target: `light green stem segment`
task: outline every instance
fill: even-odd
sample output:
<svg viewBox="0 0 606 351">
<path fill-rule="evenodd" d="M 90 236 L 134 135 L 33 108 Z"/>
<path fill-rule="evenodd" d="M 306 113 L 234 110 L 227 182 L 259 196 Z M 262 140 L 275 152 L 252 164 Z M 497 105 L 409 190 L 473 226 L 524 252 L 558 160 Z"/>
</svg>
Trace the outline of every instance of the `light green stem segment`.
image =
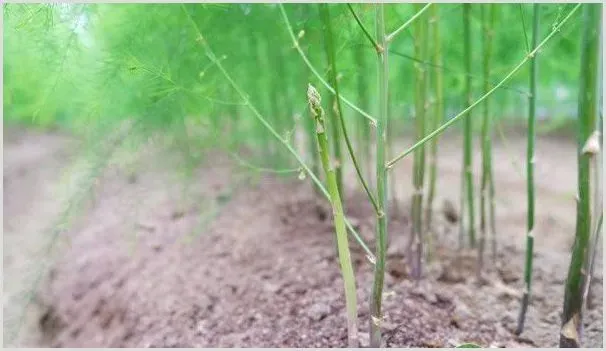
<svg viewBox="0 0 606 351">
<path fill-rule="evenodd" d="M 340 117 L 340 103 L 338 107 L 339 92 L 337 82 L 337 76 L 335 60 L 335 53 L 332 40 L 332 34 L 328 4 L 324 3 L 319 3 L 319 9 L 323 24 L 324 40 L 327 61 L 329 68 L 327 76 L 327 80 L 334 90 L 334 94 L 330 95 L 328 112 L 329 120 L 329 127 L 331 134 L 332 151 L 336 162 L 335 167 L 335 173 L 337 181 L 339 193 L 344 196 L 343 171 L 343 164 L 341 148 L 341 126 L 339 122 Z"/>
<path fill-rule="evenodd" d="M 486 99 L 484 103 L 481 144 L 482 146 L 482 168 L 480 198 L 480 232 L 478 256 L 479 260 L 477 275 L 479 279 L 482 272 L 484 260 L 485 247 L 491 213 L 491 203 L 490 190 L 493 186 L 492 169 L 492 149 L 491 145 L 492 131 L 492 118 L 490 110 L 490 100 Z M 492 3 L 481 6 L 481 13 L 483 28 L 483 49 L 484 53 L 483 68 L 483 92 L 486 93 L 490 88 L 489 84 L 493 38 L 494 34 L 494 21 L 495 7 Z M 496 243 L 494 233 L 492 233 L 493 248 L 495 251 Z"/>
<path fill-rule="evenodd" d="M 534 163 L 536 115 L 536 83 L 538 74 L 537 67 L 537 58 L 535 57 L 531 60 L 530 67 L 530 73 L 529 86 L 530 90 L 529 103 L 528 133 L 527 150 L 527 226 L 526 249 L 525 269 L 524 278 L 525 288 L 521 304 L 521 308 L 516 331 L 517 336 L 523 332 L 526 313 L 530 299 L 532 276 L 534 235 L 533 234 L 535 214 L 534 173 Z M 533 9 L 533 22 L 532 47 L 536 46 L 537 42 L 539 23 L 539 4 L 535 3 Z"/>
<path fill-rule="evenodd" d="M 387 170 L 385 166 L 385 148 L 387 143 L 385 129 L 388 118 L 388 83 L 389 71 L 387 50 L 388 46 L 385 33 L 384 4 L 376 4 L 376 20 L 377 40 L 384 51 L 377 51 L 378 59 L 379 113 L 376 130 L 376 176 L 378 212 L 377 217 L 376 248 L 376 260 L 370 306 L 370 346 L 376 348 L 381 346 L 381 333 L 380 324 L 382 317 L 382 312 L 381 308 L 385 269 L 385 259 L 387 231 Z"/>
<path fill-rule="evenodd" d="M 473 179 L 472 150 L 472 135 L 473 123 L 471 111 L 468 111 L 464 121 L 464 131 L 463 176 L 465 179 L 465 185 L 460 196 L 465 197 L 466 202 L 465 207 L 468 217 L 468 225 L 467 229 L 469 238 L 469 243 L 471 247 L 475 247 L 476 243 L 475 228 L 475 216 Z M 464 57 L 465 71 L 467 75 L 465 84 L 466 88 L 466 105 L 469 106 L 472 104 L 472 84 L 470 75 L 471 71 L 472 61 L 471 30 L 471 4 L 463 3 L 464 43 Z M 461 215 L 464 216 L 463 212 Z"/>
<path fill-rule="evenodd" d="M 595 155 L 584 150 L 586 144 L 594 130 L 598 111 L 598 78 L 600 54 L 599 50 L 602 11 L 601 4 L 583 4 L 583 36 L 582 40 L 580 84 L 578 112 L 578 189 L 576 227 L 575 239 L 566 283 L 562 319 L 562 328 L 560 332 L 560 347 L 580 347 L 583 320 L 582 312 L 585 275 L 590 273 L 583 270 L 587 267 L 588 249 L 592 217 L 591 213 L 590 162 Z"/>
<path fill-rule="evenodd" d="M 411 238 L 415 247 L 413 273 L 414 278 L 420 279 L 424 243 L 422 213 L 425 160 L 425 148 L 421 147 L 414 152 L 413 175 L 413 180 L 414 192 L 412 196 L 412 206 L 411 210 L 412 224 L 411 228 L 412 232 Z M 419 140 L 423 138 L 425 133 L 426 107 L 426 79 L 427 75 L 425 66 L 415 62 L 414 78 L 415 76 L 415 119 L 416 139 Z M 426 60 L 427 52 L 427 18 L 425 17 L 418 20 L 415 24 L 415 39 L 414 44 L 416 56 L 422 60 Z M 422 4 L 415 4 L 418 11 L 422 8 Z"/>
<path fill-rule="evenodd" d="M 332 207 L 336 231 L 337 243 L 339 260 L 344 281 L 348 326 L 348 347 L 356 347 L 358 342 L 357 331 L 357 302 L 355 278 L 350 253 L 342 204 L 339 192 L 335 170 L 329 159 L 328 142 L 324 112 L 320 104 L 321 100 L 319 94 L 313 86 L 309 85 L 307 93 L 309 105 L 316 124 L 316 132 L 319 150 L 322 166 L 325 172 L 330 199 Z"/>
<path fill-rule="evenodd" d="M 426 204 L 426 229 L 431 231 L 432 221 L 432 216 L 433 200 L 435 196 L 435 192 L 437 177 L 437 162 L 438 138 L 431 139 L 429 158 L 429 179 L 428 194 Z M 444 111 L 443 94 L 443 69 L 438 69 L 433 72 L 434 97 L 435 99 L 434 110 L 431 119 L 431 130 L 437 129 L 443 120 Z M 439 8 L 436 4 L 432 9 L 432 19 L 433 23 L 432 40 L 434 47 L 432 58 L 433 67 L 437 66 L 442 67 L 440 26 L 439 17 Z"/>
</svg>

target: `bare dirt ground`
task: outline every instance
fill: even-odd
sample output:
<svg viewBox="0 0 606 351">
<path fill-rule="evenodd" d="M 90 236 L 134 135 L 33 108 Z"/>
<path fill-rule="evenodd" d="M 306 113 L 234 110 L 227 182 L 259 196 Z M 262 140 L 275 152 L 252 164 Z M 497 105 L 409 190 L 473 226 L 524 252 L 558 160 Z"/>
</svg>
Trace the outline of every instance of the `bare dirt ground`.
<svg viewBox="0 0 606 351">
<path fill-rule="evenodd" d="M 117 157 L 94 185 L 91 198 L 78 204 L 79 215 L 59 234 L 50 260 L 47 249 L 62 211 L 63 172 L 72 164 L 79 145 L 70 137 L 53 133 L 39 133 L 4 127 L 4 345 L 72 347 L 344 347 L 346 339 L 344 302 L 338 264 L 335 255 L 330 212 L 311 192 L 308 180 L 298 180 L 296 173 L 287 178 L 253 175 L 221 157 L 208 158 L 188 179 L 180 171 L 180 157 L 153 147 L 140 149 L 137 155 Z M 404 245 L 410 230 L 408 220 L 412 162 L 407 158 L 393 170 L 400 206 L 393 210 L 384 304 L 384 338 L 387 347 L 449 347 L 462 342 L 474 342 L 484 346 L 557 347 L 563 291 L 575 225 L 575 145 L 564 138 L 540 138 L 537 144 L 537 205 L 534 288 L 525 331 L 520 338 L 514 336 L 522 280 L 526 210 L 525 178 L 523 174 L 524 136 L 511 136 L 507 146 L 497 141 L 494 150 L 497 202 L 498 254 L 495 262 L 488 258 L 485 282 L 479 285 L 475 278 L 475 253 L 457 250 L 458 225 L 447 222 L 439 208 L 446 198 L 458 205 L 460 177 L 460 139 L 446 136 L 441 143 L 435 229 L 438 248 L 420 283 L 409 279 L 404 262 Z M 362 347 L 368 344 L 368 306 L 372 268 L 359 247 L 352 242 L 358 285 Z M 585 317 L 584 347 L 602 347 L 602 259 L 598 259 L 593 294 L 594 306 Z M 373 242 L 373 220 L 371 209 L 357 189 L 351 188 L 346 201 L 347 212 L 367 242 Z M 31 291 L 35 292 L 24 319 L 19 319 Z M 357 184 L 349 167 L 348 176 L 353 187 Z M 9 339 L 19 329 L 18 337 L 11 343 Z M 47 261 L 49 270 L 40 270 Z"/>
</svg>

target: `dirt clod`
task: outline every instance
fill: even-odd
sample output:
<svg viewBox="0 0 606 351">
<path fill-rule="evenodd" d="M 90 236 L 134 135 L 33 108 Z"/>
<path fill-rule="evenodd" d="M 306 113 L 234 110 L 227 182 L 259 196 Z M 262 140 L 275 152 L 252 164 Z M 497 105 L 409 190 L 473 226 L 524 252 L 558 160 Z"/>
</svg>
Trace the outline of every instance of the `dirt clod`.
<svg viewBox="0 0 606 351">
<path fill-rule="evenodd" d="M 315 321 L 319 321 L 323 319 L 329 314 L 331 313 L 331 309 L 330 306 L 324 303 L 316 303 L 307 309 L 307 316 L 313 320 Z"/>
</svg>

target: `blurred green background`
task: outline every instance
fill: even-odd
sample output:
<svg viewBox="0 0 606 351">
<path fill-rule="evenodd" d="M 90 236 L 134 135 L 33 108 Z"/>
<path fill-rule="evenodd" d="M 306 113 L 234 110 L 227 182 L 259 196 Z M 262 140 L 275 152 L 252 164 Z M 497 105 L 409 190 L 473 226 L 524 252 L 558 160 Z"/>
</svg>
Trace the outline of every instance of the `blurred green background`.
<svg viewBox="0 0 606 351">
<path fill-rule="evenodd" d="M 282 133 L 292 132 L 298 120 L 292 116 L 306 114 L 305 93 L 307 82 L 320 86 L 294 48 L 278 6 L 273 4 L 4 4 L 4 121 L 44 128 L 58 127 L 81 133 L 109 126 L 128 118 L 137 118 L 145 131 L 172 130 L 172 126 L 179 126 L 186 116 L 202 126 L 210 126 L 222 132 L 222 141 L 255 145 L 267 140 L 267 134 L 201 47 L 198 36 L 188 17 L 193 19 L 204 37 L 230 74 L 249 96 L 249 101 Z M 560 128 L 575 118 L 579 71 L 581 17 L 579 12 L 539 54 L 538 132 Z M 332 4 L 341 94 L 372 114 L 376 114 L 376 59 L 374 51 L 344 4 Z M 527 4 L 498 4 L 491 81 L 495 84 L 524 57 L 530 37 L 531 6 Z M 461 4 L 439 4 L 442 38 L 446 117 L 451 117 L 463 108 L 462 9 Z M 406 31 L 393 42 L 390 57 L 390 117 L 397 130 L 411 129 L 414 87 L 412 31 Z M 318 4 L 286 4 L 285 8 L 300 44 L 317 70 L 326 75 L 327 65 Z M 495 118 L 508 123 L 525 124 L 528 67 L 524 67 L 506 86 L 491 97 Z M 474 86 L 476 99 L 482 93 L 482 31 L 479 4 L 472 6 Z M 540 38 L 544 38 L 571 8 L 571 4 L 547 4 L 541 7 Z M 395 28 L 415 13 L 412 4 L 388 4 L 387 9 L 387 28 Z M 374 35 L 374 12 L 372 4 L 355 4 L 354 9 Z M 353 110 L 344 108 L 348 122 L 357 119 Z"/>
</svg>

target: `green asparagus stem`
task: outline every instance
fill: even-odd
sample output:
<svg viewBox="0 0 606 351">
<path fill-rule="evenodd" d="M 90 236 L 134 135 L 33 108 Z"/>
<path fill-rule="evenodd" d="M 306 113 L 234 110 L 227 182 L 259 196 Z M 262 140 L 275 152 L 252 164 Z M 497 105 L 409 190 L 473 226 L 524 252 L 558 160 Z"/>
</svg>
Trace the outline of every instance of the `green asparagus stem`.
<svg viewBox="0 0 606 351">
<path fill-rule="evenodd" d="M 583 4 L 583 22 L 584 26 L 582 42 L 581 73 L 581 82 L 579 95 L 578 118 L 578 186 L 577 211 L 575 240 L 566 284 L 559 347 L 580 347 L 582 334 L 582 312 L 585 276 L 589 273 L 584 271 L 586 265 L 591 222 L 590 175 L 590 160 L 593 155 L 589 152 L 585 152 L 584 147 L 593 132 L 597 116 L 598 98 L 598 71 L 599 47 L 601 27 L 601 4 Z"/>
<path fill-rule="evenodd" d="M 334 163 L 331 165 L 328 148 L 328 142 L 324 112 L 321 106 L 321 99 L 319 94 L 313 86 L 308 85 L 307 95 L 309 106 L 315 121 L 319 152 L 323 169 L 326 175 L 327 185 L 330 196 L 330 201 L 333 209 L 333 213 L 337 238 L 338 253 L 340 265 L 344 282 L 347 315 L 348 335 L 348 347 L 357 347 L 358 343 L 357 328 L 357 302 L 355 278 L 350 253 L 341 198 L 339 193 Z"/>
<path fill-rule="evenodd" d="M 414 155 L 413 174 L 413 185 L 415 190 L 412 197 L 411 219 L 412 217 L 411 235 L 415 248 L 413 270 L 413 275 L 416 279 L 420 279 L 423 253 L 423 226 L 422 215 L 423 193 L 425 162 L 425 149 L 422 147 L 415 151 Z M 415 86 L 415 127 L 416 139 L 419 140 L 423 138 L 425 133 L 426 105 L 426 82 L 427 72 L 424 66 L 416 62 L 414 72 L 416 85 Z M 420 18 L 415 25 L 415 39 L 414 44 L 417 57 L 425 60 L 427 53 L 427 18 Z M 422 4 L 415 4 L 418 12 L 422 9 Z"/>
<path fill-rule="evenodd" d="M 382 339 L 381 334 L 380 323 L 382 319 L 382 312 L 381 308 L 385 268 L 385 261 L 387 230 L 387 216 L 386 212 L 387 198 L 387 170 L 385 166 L 385 157 L 386 135 L 385 126 L 388 119 L 388 81 L 389 71 L 387 50 L 387 44 L 385 32 L 384 4 L 376 4 L 376 23 L 377 39 L 382 50 L 377 51 L 379 68 L 378 76 L 379 96 L 379 116 L 377 120 L 376 135 L 376 165 L 377 199 L 378 204 L 376 250 L 376 260 L 370 307 L 370 347 L 380 347 Z"/>
<path fill-rule="evenodd" d="M 535 215 L 534 176 L 535 145 L 536 109 L 536 83 L 538 74 L 537 69 L 537 60 L 536 56 L 531 59 L 530 66 L 530 78 L 529 85 L 530 89 L 529 104 L 528 134 L 527 153 L 527 217 L 527 225 L 525 271 L 524 276 L 525 287 L 521 305 L 517 328 L 515 332 L 518 336 L 523 332 L 526 313 L 528 306 L 530 297 L 532 278 L 533 250 L 534 238 L 534 219 Z M 539 16 L 539 4 L 535 3 L 533 9 L 533 22 L 532 45 L 533 48 L 537 45 Z"/>
<path fill-rule="evenodd" d="M 470 112 L 468 112 L 464 120 L 463 169 L 463 176 L 465 179 L 465 186 L 462 190 L 461 196 L 465 197 L 465 208 L 467 211 L 468 220 L 467 227 L 470 247 L 475 247 L 476 243 L 475 230 L 475 217 L 473 180 L 472 149 L 472 138 L 473 120 Z M 471 72 L 472 60 L 471 33 L 471 4 L 463 3 L 464 38 L 464 59 L 465 71 L 467 75 L 465 83 L 466 95 L 466 105 L 469 106 L 473 103 L 472 92 L 472 84 L 470 76 Z M 461 216 L 466 215 L 462 211 Z"/>
</svg>

